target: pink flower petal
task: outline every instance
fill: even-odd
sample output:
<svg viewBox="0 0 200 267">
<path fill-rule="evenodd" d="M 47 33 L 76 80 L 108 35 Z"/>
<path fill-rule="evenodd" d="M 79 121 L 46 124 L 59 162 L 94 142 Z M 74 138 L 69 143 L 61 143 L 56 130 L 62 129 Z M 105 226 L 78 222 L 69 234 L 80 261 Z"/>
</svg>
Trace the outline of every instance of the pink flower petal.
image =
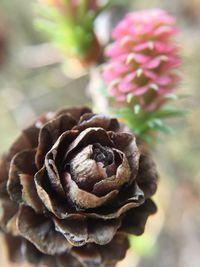
<svg viewBox="0 0 200 267">
<path fill-rule="evenodd" d="M 132 45 L 134 41 L 138 40 L 137 39 L 136 36 L 134 39 L 130 34 L 129 32 L 128 34 L 124 36 L 124 37 L 120 39 L 120 46 L 124 47 L 125 48 L 131 44 Z"/>
<path fill-rule="evenodd" d="M 126 73 L 131 71 L 132 69 L 130 65 L 124 64 L 118 63 L 120 64 L 116 64 L 115 68 L 115 72 L 119 74 L 126 74 Z"/>
<path fill-rule="evenodd" d="M 169 76 L 162 76 L 158 77 L 156 81 L 157 83 L 158 84 L 162 86 L 169 85 L 172 81 L 171 77 Z"/>
<path fill-rule="evenodd" d="M 122 81 L 121 82 L 118 86 L 118 90 L 121 92 L 125 93 L 133 91 L 135 89 L 135 85 L 133 84 Z"/>
<path fill-rule="evenodd" d="M 123 47 L 118 44 L 119 43 L 115 43 L 107 47 L 106 51 L 105 49 L 105 54 L 107 57 L 111 57 L 114 58 L 122 55 L 128 51 Z"/>
<path fill-rule="evenodd" d="M 176 52 L 177 48 L 175 45 L 170 43 L 171 44 L 164 42 L 156 41 L 155 44 L 155 50 L 159 53 L 171 53 Z"/>
<path fill-rule="evenodd" d="M 110 82 L 119 78 L 119 74 L 115 71 L 115 69 L 112 64 L 108 65 L 103 69 L 102 75 L 105 81 L 109 83 Z"/>
<path fill-rule="evenodd" d="M 116 40 L 117 40 L 122 37 L 127 33 L 127 25 L 128 27 L 126 19 L 125 19 L 120 22 L 119 23 L 113 31 L 112 34 L 112 38 Z"/>
<path fill-rule="evenodd" d="M 178 67 L 182 63 L 181 59 L 177 57 L 170 56 L 169 55 L 168 60 L 163 68 L 163 69 L 167 70 L 165 69 L 173 69 Z"/>
<path fill-rule="evenodd" d="M 135 62 L 140 64 L 144 64 L 148 62 L 149 58 L 150 57 L 141 54 L 131 53 L 128 55 L 127 54 L 126 63 L 128 64 L 132 62 Z"/>
<path fill-rule="evenodd" d="M 135 71 L 131 73 L 126 75 L 124 79 L 125 82 L 128 83 L 132 82 L 135 78 L 137 74 L 137 72 Z"/>
<path fill-rule="evenodd" d="M 138 88 L 134 90 L 134 95 L 137 96 L 145 94 L 149 89 L 149 87 L 148 86 L 144 86 L 142 87 L 138 87 Z"/>
<path fill-rule="evenodd" d="M 154 69 L 158 67 L 161 63 L 161 59 L 158 57 L 156 58 L 155 58 L 151 60 L 147 63 L 144 65 L 144 68 L 150 69 Z"/>
<path fill-rule="evenodd" d="M 154 35 L 158 37 L 159 36 L 164 35 L 166 37 L 171 36 L 178 33 L 179 31 L 179 29 L 177 28 L 166 25 L 162 26 L 161 26 L 154 31 Z"/>
<path fill-rule="evenodd" d="M 139 44 L 134 47 L 134 51 L 138 52 L 148 49 L 153 50 L 154 48 L 154 42 L 152 41 L 146 41 L 148 42 L 144 42 L 140 44 Z"/>
<path fill-rule="evenodd" d="M 154 72 L 153 71 L 145 70 L 144 71 L 145 76 L 153 80 L 156 80 L 158 75 Z"/>
</svg>

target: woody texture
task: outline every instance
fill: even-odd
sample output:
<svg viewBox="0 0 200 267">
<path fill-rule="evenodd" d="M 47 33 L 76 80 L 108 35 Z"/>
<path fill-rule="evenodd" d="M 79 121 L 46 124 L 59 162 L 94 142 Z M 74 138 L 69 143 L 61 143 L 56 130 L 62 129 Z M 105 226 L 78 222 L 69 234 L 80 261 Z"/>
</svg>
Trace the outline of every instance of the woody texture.
<svg viewBox="0 0 200 267">
<path fill-rule="evenodd" d="M 48 112 L 36 119 L 33 124 L 23 130 L 6 154 L 2 155 L 0 165 L 0 227 L 5 237 L 10 254 L 10 259 L 14 261 L 16 257 L 22 257 L 36 266 L 63 267 L 114 267 L 118 261 L 123 259 L 129 246 L 128 239 L 129 234 L 142 235 L 148 216 L 156 212 L 156 207 L 151 198 L 156 191 L 158 177 L 155 165 L 151 157 L 136 136 L 132 133 L 119 121 L 106 115 L 94 114 L 89 108 L 65 108 L 57 112 Z"/>
</svg>

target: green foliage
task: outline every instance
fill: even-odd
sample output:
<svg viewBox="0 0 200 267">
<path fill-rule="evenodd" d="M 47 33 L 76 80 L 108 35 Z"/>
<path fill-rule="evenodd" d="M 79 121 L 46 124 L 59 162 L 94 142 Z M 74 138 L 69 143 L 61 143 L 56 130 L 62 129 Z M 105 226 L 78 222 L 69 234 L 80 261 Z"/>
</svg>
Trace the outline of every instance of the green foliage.
<svg viewBox="0 0 200 267">
<path fill-rule="evenodd" d="M 146 112 L 140 108 L 142 107 L 138 104 L 131 107 L 126 107 L 118 109 L 112 109 L 111 112 L 113 113 L 119 118 L 126 123 L 129 128 L 136 134 L 149 143 L 153 141 L 155 137 L 155 133 L 160 132 L 164 133 L 165 134 L 170 134 L 174 133 L 173 129 L 164 123 L 163 119 L 164 119 L 177 117 L 185 115 L 186 111 L 174 109 L 175 108 L 166 107 L 159 110 L 154 111 L 150 112 Z"/>
<path fill-rule="evenodd" d="M 130 246 L 134 248 L 132 249 L 138 254 L 141 256 L 145 257 L 149 257 L 154 255 L 156 253 L 157 249 L 155 242 L 155 238 L 149 233 L 146 233 L 139 237 L 133 236 L 132 235 L 130 236 L 129 237 Z"/>
<path fill-rule="evenodd" d="M 58 10 L 58 8 L 54 6 L 38 4 L 35 4 L 35 10 L 38 17 L 35 21 L 35 26 L 41 31 L 45 32 L 54 44 L 65 53 L 70 53 L 81 58 L 87 55 L 93 41 L 93 26 L 97 13 L 97 11 L 87 10 L 86 1 L 82 0 L 76 10 L 75 12 L 72 8 L 69 1 L 65 1 L 65 6 L 66 10 Z"/>
</svg>

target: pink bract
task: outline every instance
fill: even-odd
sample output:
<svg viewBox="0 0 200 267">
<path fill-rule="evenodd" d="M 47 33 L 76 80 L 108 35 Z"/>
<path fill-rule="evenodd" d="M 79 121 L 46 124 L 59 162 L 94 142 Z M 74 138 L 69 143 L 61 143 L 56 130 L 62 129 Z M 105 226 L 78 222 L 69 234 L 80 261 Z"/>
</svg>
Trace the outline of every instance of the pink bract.
<svg viewBox="0 0 200 267">
<path fill-rule="evenodd" d="M 175 69 L 182 63 L 178 55 L 179 48 L 171 38 L 179 32 L 175 24 L 175 18 L 171 16 L 161 9 L 153 9 L 129 13 L 116 27 L 113 31 L 112 35 L 114 42 L 107 47 L 105 53 L 109 60 L 105 65 L 103 71 L 103 77 L 108 85 L 108 89 L 109 95 L 113 97 L 117 103 L 127 104 L 127 96 L 131 94 L 137 103 L 145 110 L 151 111 L 157 109 L 166 102 L 166 95 L 173 93 L 180 78 Z"/>
</svg>

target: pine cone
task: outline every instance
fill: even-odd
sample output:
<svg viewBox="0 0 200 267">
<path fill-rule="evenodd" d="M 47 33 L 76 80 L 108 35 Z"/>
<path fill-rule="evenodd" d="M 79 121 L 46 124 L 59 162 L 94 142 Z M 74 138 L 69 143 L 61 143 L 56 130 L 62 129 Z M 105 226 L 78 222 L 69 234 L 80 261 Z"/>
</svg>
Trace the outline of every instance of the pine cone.
<svg viewBox="0 0 200 267">
<path fill-rule="evenodd" d="M 12 247 L 23 247 L 23 252 L 28 260 L 40 266 L 64 266 L 68 267 L 91 266 L 111 267 L 124 257 L 128 246 L 127 233 L 138 235 L 143 233 L 145 224 L 148 216 L 156 211 L 155 203 L 149 198 L 156 192 L 157 182 L 157 173 L 150 155 L 137 142 L 135 136 L 126 130 L 124 126 L 115 119 L 108 116 L 94 114 L 87 108 L 69 108 L 56 112 L 50 112 L 42 115 L 30 126 L 24 130 L 11 147 L 8 153 L 1 158 L 0 167 L 0 225 L 2 230 L 9 235 L 8 245 L 17 256 L 16 250 Z M 14 240 L 18 242 L 16 246 Z"/>
</svg>

